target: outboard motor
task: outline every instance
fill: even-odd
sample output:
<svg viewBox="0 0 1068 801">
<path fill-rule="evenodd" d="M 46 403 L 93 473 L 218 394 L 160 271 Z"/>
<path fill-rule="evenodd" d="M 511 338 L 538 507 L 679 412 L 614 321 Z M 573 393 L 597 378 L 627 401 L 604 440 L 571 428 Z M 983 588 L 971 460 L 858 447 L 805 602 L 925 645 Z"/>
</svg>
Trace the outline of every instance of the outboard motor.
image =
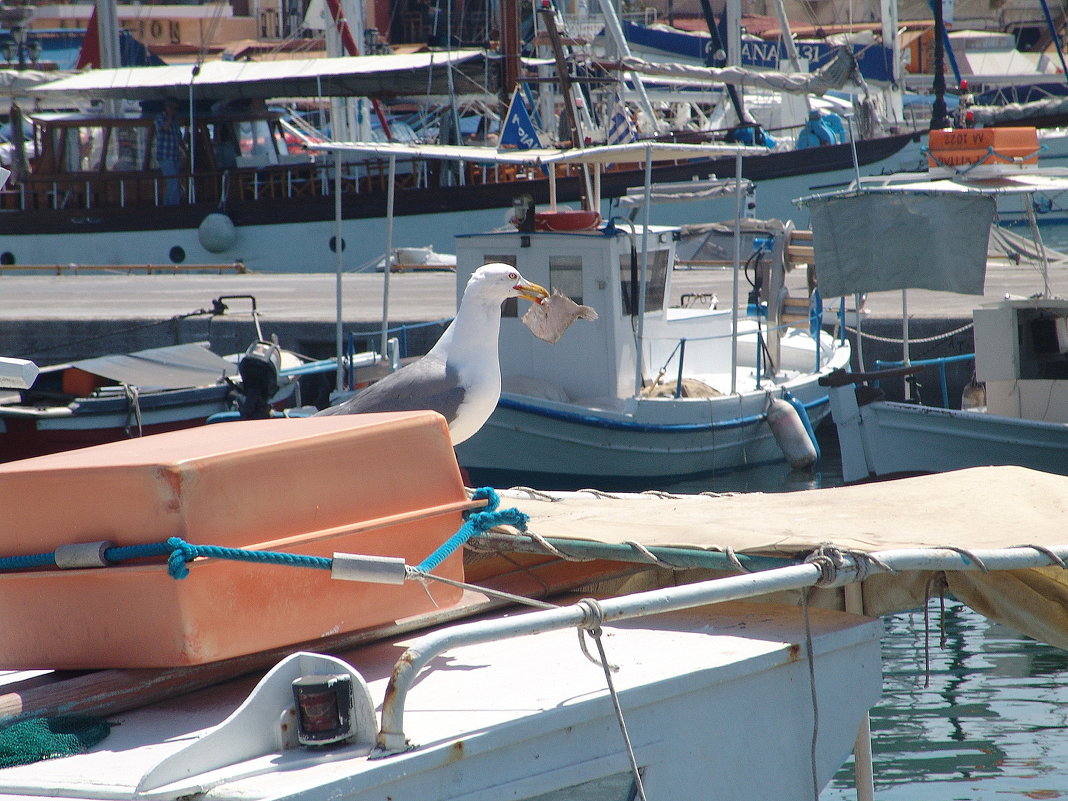
<svg viewBox="0 0 1068 801">
<path fill-rule="evenodd" d="M 281 358 L 280 350 L 277 343 L 261 340 L 252 344 L 239 361 L 238 368 L 242 384 L 242 390 L 238 400 L 238 411 L 242 419 L 265 419 L 271 416 L 271 400 L 279 389 Z"/>
</svg>

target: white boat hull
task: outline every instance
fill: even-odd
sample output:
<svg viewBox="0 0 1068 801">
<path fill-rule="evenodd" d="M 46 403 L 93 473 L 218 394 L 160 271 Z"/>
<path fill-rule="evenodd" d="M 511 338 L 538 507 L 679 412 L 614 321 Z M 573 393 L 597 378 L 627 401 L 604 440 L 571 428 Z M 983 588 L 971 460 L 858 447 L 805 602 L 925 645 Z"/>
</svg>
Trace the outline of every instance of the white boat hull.
<svg viewBox="0 0 1068 801">
<path fill-rule="evenodd" d="M 784 455 L 765 419 L 768 397 L 764 390 L 710 399 L 642 399 L 636 403 L 633 413 L 612 412 L 505 393 L 483 430 L 457 448 L 458 460 L 467 470 L 601 480 L 653 480 L 711 473 L 784 461 Z M 813 429 L 830 413 L 826 391 L 816 385 L 816 374 L 793 382 L 786 387 L 805 407 Z M 767 390 L 775 393 L 778 389 L 769 385 Z"/>
<path fill-rule="evenodd" d="M 206 248 L 199 229 L 206 216 L 219 210 L 202 203 L 198 210 L 166 207 L 124 210 L 75 209 L 62 213 L 51 224 L 24 225 L 0 224 L 0 263 L 13 270 L 16 265 L 46 266 L 95 265 L 171 267 L 230 264 L 239 261 L 249 270 L 272 272 L 333 272 L 339 266 L 334 244 L 338 229 L 331 209 L 324 206 L 314 213 L 288 214 L 283 211 L 233 213 L 233 238 Z M 433 213 L 413 214 L 399 210 L 393 221 L 394 246 L 429 246 L 442 253 L 454 253 L 456 233 L 500 229 L 514 214 L 510 197 L 534 185 L 518 181 L 515 185 L 441 188 L 435 194 L 447 198 L 454 190 L 458 199 L 453 205 L 439 203 Z M 789 172 L 761 167 L 768 175 L 755 177 L 744 167 L 742 175 L 758 181 L 757 212 L 764 218 L 792 219 L 800 213 L 790 199 L 829 187 L 845 187 L 854 175 L 852 168 L 797 173 L 804 168 L 795 164 Z M 387 249 L 385 214 L 354 216 L 347 209 L 341 225 L 344 271 L 373 269 Z M 716 201 L 700 200 L 656 206 L 652 212 L 653 222 L 672 225 L 732 217 L 736 208 L 734 197 Z M 866 176 L 915 167 L 922 163 L 919 141 L 911 141 L 893 153 L 861 167 Z M 696 178 L 723 171 L 713 162 L 689 169 L 689 177 Z M 600 204 L 604 220 L 621 212 L 609 199 Z M 309 201 L 295 196 L 285 201 L 295 206 Z M 429 207 L 425 198 L 418 208 Z M 771 154 L 772 162 L 781 154 Z"/>
<path fill-rule="evenodd" d="M 634 778 L 602 668 L 586 660 L 571 629 L 448 649 L 419 679 L 407 697 L 403 731 L 412 749 L 380 758 L 369 758 L 365 730 L 356 745 L 268 752 L 231 762 L 218 754 L 247 754 L 249 741 L 270 741 L 267 732 L 225 723 L 212 731 L 249 686 L 240 682 L 212 691 L 213 703 L 174 702 L 122 715 L 104 747 L 88 754 L 6 770 L 0 778 L 0 797 L 131 798 L 142 777 L 153 777 L 136 797 L 168 801 L 192 795 L 208 800 L 327 798 L 349 801 L 421 801 L 521 799 L 527 801 L 589 801 L 634 797 Z M 815 686 L 812 694 L 801 609 L 739 602 L 672 613 L 605 626 L 602 642 L 609 660 L 619 668 L 613 680 L 647 798 L 696 799 L 714 785 L 717 801 L 747 801 L 811 797 L 814 784 L 823 787 L 850 753 L 863 715 L 881 696 L 879 621 L 825 610 L 810 610 Z M 388 642 L 346 656 L 366 682 L 370 699 L 381 699 L 400 650 Z M 284 708 L 293 702 L 288 684 L 276 700 Z M 199 738 L 215 738 L 213 749 L 198 748 Z M 814 755 L 809 748 L 819 719 Z M 270 707 L 272 694 L 259 698 Z"/>
<path fill-rule="evenodd" d="M 852 386 L 834 390 L 832 401 L 842 454 L 843 477 L 847 482 L 897 474 L 938 472 L 990 465 L 1015 465 L 1068 476 L 1068 424 L 1036 421 L 978 412 L 933 408 L 881 400 L 857 408 Z"/>
</svg>

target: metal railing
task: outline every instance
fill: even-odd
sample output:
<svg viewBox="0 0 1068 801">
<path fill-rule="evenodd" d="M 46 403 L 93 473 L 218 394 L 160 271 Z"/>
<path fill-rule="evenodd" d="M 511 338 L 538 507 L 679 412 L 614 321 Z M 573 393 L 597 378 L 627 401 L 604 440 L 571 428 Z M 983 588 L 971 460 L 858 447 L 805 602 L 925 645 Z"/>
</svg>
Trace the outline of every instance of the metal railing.
<svg viewBox="0 0 1068 801">
<path fill-rule="evenodd" d="M 950 408 L 947 376 L 946 369 L 947 364 L 969 361 L 974 361 L 975 353 L 919 360 L 910 360 L 909 366 L 920 367 L 937 366 L 938 370 L 942 404 L 941 408 Z M 905 366 L 905 362 L 900 360 L 874 360 L 874 370 L 888 369 Z M 879 382 L 875 381 L 872 386 L 878 386 Z"/>
</svg>

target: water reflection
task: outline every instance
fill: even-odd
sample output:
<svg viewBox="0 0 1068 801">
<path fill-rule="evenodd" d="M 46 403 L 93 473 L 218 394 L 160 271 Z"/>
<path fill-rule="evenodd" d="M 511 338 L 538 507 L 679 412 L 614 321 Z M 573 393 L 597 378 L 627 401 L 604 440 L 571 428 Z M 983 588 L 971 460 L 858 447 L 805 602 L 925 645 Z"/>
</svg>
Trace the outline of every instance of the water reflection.
<svg viewBox="0 0 1068 801">
<path fill-rule="evenodd" d="M 886 617 L 883 641 L 884 696 L 871 715 L 877 798 L 881 801 L 1003 801 L 1007 798 L 1068 799 L 1068 695 L 1063 686 L 1068 668 L 1068 653 L 1023 636 L 988 621 L 959 603 L 947 601 L 943 615 L 933 600 L 928 631 L 921 611 Z M 851 760 L 821 795 L 821 801 L 855 800 Z M 930 640 L 930 668 L 925 669 L 924 636 Z M 945 645 L 940 648 L 940 617 Z"/>
</svg>

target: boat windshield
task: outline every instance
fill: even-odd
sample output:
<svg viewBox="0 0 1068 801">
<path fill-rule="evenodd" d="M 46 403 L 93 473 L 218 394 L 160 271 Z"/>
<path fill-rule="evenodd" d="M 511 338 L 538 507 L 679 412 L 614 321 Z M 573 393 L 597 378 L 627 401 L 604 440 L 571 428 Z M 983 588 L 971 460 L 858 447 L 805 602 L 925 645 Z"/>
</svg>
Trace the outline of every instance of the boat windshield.
<svg viewBox="0 0 1068 801">
<path fill-rule="evenodd" d="M 668 250 L 651 250 L 648 255 L 648 278 L 646 287 L 645 312 L 663 310 L 668 270 Z M 634 257 L 630 254 L 622 254 L 620 258 L 620 274 L 622 309 L 623 315 L 632 315 L 638 313 L 639 297 L 632 293 L 632 280 L 636 285 L 641 273 L 641 255 Z"/>
</svg>

